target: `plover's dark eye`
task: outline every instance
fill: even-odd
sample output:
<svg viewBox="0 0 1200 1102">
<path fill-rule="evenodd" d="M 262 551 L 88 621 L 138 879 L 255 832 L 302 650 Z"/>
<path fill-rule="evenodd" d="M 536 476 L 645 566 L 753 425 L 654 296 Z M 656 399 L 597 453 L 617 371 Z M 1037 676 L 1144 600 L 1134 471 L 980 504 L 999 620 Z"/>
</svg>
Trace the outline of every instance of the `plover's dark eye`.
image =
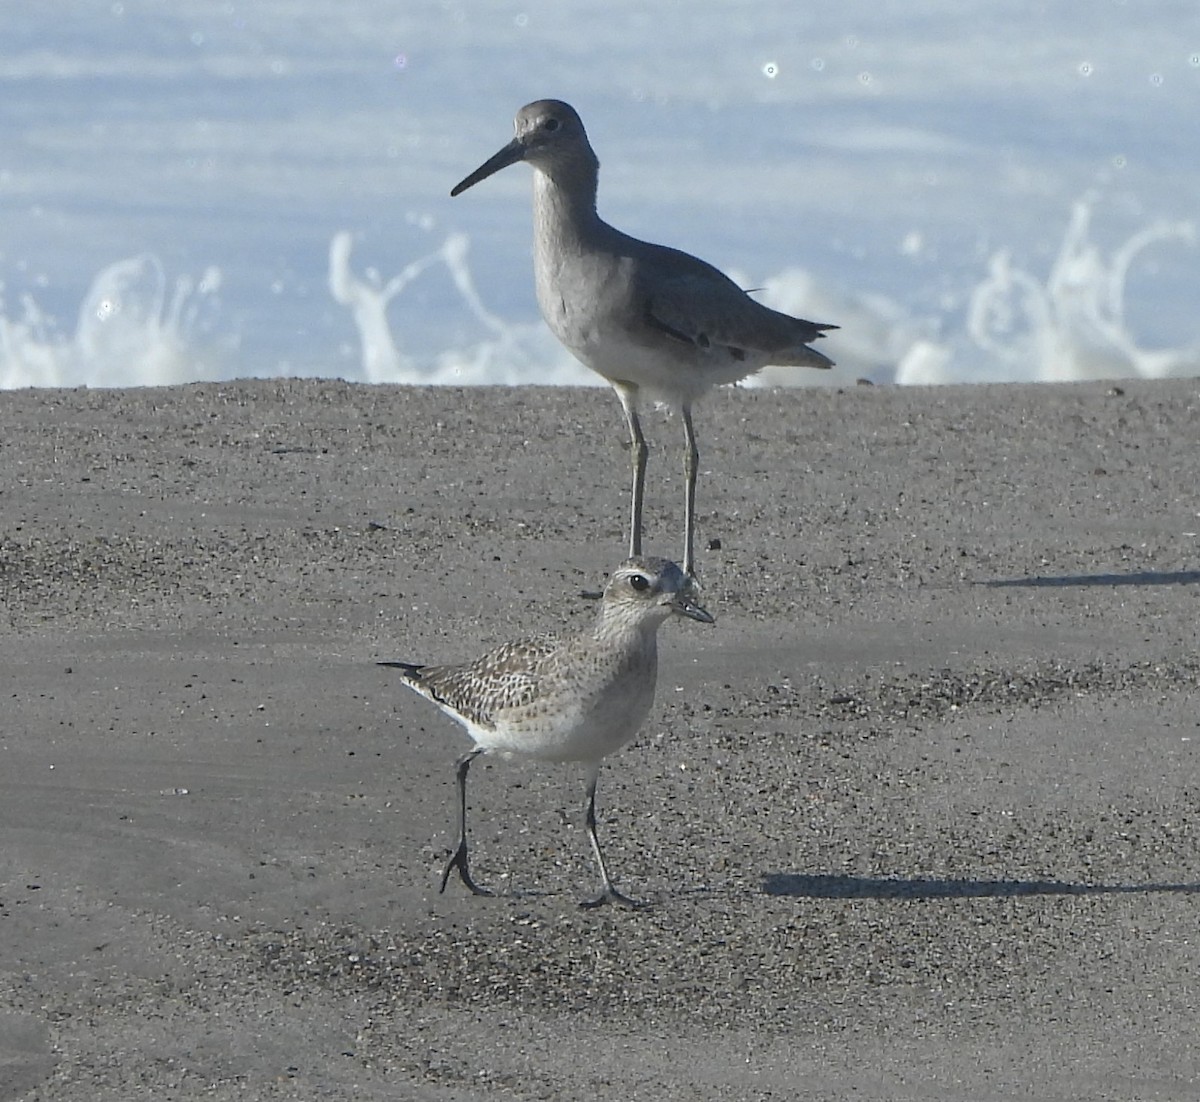
<svg viewBox="0 0 1200 1102">
<path fill-rule="evenodd" d="M 559 129 L 561 124 L 559 119 L 552 117 L 546 120 L 543 124 L 543 129 L 546 131 L 555 131 Z"/>
<path fill-rule="evenodd" d="M 630 579 L 630 584 L 635 591 L 642 592 L 650 587 L 650 580 L 643 575 L 639 574 L 635 574 Z"/>
</svg>

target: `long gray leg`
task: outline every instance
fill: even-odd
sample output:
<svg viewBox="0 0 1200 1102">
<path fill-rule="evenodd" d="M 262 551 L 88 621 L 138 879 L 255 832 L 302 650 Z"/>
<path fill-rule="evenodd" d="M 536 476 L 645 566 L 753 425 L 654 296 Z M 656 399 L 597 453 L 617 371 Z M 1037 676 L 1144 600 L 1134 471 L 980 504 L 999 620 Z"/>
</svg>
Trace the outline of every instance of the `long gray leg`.
<svg viewBox="0 0 1200 1102">
<path fill-rule="evenodd" d="M 683 571 L 689 577 L 695 577 L 694 556 L 695 493 L 699 455 L 696 443 L 690 404 L 684 403 L 681 408 L 681 412 L 685 437 L 685 537 Z"/>
<path fill-rule="evenodd" d="M 581 904 L 584 908 L 593 908 L 611 902 L 630 907 L 642 907 L 644 903 L 626 896 L 617 889 L 609 876 L 597 835 L 595 813 L 595 794 L 598 776 L 598 765 L 592 769 L 588 780 L 585 822 L 590 841 L 601 873 L 603 889 L 600 895 Z"/>
<path fill-rule="evenodd" d="M 640 556 L 642 544 L 642 521 L 645 475 L 648 456 L 648 447 L 641 429 L 636 407 L 636 388 L 625 384 L 613 384 L 625 414 L 630 435 L 630 444 L 633 469 L 629 553 L 630 557 Z"/>
<path fill-rule="evenodd" d="M 488 896 L 494 893 L 477 885 L 471 877 L 468 868 L 468 852 L 466 818 L 467 801 L 466 796 L 466 782 L 470 764 L 478 756 L 485 751 L 477 746 L 465 754 L 457 762 L 457 783 L 459 798 L 459 839 L 457 848 L 445 867 L 439 891 L 444 892 L 452 870 L 457 868 L 460 878 L 469 890 L 474 894 Z"/>
</svg>

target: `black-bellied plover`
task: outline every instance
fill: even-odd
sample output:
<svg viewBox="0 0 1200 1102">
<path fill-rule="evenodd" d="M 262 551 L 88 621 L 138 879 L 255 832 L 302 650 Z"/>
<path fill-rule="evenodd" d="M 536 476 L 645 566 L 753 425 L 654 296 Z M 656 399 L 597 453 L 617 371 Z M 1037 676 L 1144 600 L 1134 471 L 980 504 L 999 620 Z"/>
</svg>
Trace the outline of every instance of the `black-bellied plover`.
<svg viewBox="0 0 1200 1102">
<path fill-rule="evenodd" d="M 635 239 L 606 224 L 595 211 L 599 164 L 576 110 L 559 100 L 542 100 L 524 106 L 515 117 L 515 139 L 453 188 L 452 197 L 513 163 L 526 160 L 534 169 L 534 262 L 537 297 L 543 317 L 558 339 L 585 365 L 609 381 L 622 404 L 630 433 L 633 473 L 629 550 L 632 557 L 640 554 L 647 445 L 639 423 L 638 400 L 642 393 L 679 411 L 685 436 L 685 513 L 684 572 L 694 576 L 694 512 L 698 456 L 691 407 L 711 386 L 737 382 L 769 365 L 829 368 L 833 361 L 807 345 L 837 326 L 797 319 L 756 302 L 714 266 L 684 252 Z"/>
<path fill-rule="evenodd" d="M 632 905 L 636 902 L 617 890 L 607 870 L 596 832 L 595 793 L 601 760 L 632 740 L 648 715 L 654 698 L 657 673 L 657 629 L 674 614 L 711 624 L 714 619 L 696 603 L 691 580 L 676 564 L 662 559 L 633 556 L 610 576 L 593 623 L 583 630 L 559 636 L 542 636 L 501 646 L 466 664 L 426 666 L 402 662 L 379 663 L 401 670 L 406 684 L 462 724 L 476 745 L 457 761 L 459 841 L 442 874 L 441 891 L 455 868 L 465 885 L 475 894 L 492 895 L 473 880 L 468 865 L 466 778 L 472 760 L 483 754 L 585 764 L 587 771 L 585 824 L 602 879 L 602 893 L 584 905 L 594 906 L 609 901 Z"/>
</svg>

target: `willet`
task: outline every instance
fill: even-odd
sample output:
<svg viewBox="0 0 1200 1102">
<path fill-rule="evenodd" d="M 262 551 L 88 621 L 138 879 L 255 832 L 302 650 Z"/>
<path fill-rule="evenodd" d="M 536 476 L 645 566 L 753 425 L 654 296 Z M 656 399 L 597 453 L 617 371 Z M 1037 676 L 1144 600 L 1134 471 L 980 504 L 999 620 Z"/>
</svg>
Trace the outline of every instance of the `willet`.
<svg viewBox="0 0 1200 1102">
<path fill-rule="evenodd" d="M 542 100 L 523 107 L 516 116 L 514 139 L 451 190 L 452 197 L 515 162 L 528 161 L 534 169 L 534 262 L 537 297 L 543 317 L 558 339 L 583 363 L 613 385 L 628 421 L 633 468 L 629 554 L 641 555 L 643 498 L 648 448 L 638 418 L 638 398 L 643 394 L 680 412 L 685 436 L 685 533 L 683 570 L 694 577 L 694 513 L 698 454 L 692 418 L 692 404 L 712 386 L 737 382 L 769 365 L 829 368 L 834 361 L 807 345 L 835 326 L 794 318 L 756 302 L 715 267 L 682 251 L 637 240 L 606 224 L 595 211 L 599 164 L 576 110 L 562 101 Z"/>
<path fill-rule="evenodd" d="M 476 895 L 490 895 L 471 878 L 468 865 L 466 780 L 471 761 L 483 754 L 585 764 L 587 771 L 585 824 L 602 879 L 602 893 L 585 906 L 609 902 L 637 905 L 615 887 L 606 866 L 596 832 L 595 793 L 601 760 L 633 739 L 652 707 L 657 677 L 657 629 L 674 614 L 711 624 L 714 619 L 695 602 L 691 580 L 676 564 L 658 558 L 630 558 L 615 571 L 605 588 L 594 623 L 589 628 L 562 636 L 543 636 L 501 646 L 468 664 L 428 667 L 404 662 L 378 663 L 401 670 L 406 684 L 462 724 L 476 745 L 457 761 L 459 841 L 442 874 L 442 891 L 455 868 L 464 884 Z"/>
</svg>

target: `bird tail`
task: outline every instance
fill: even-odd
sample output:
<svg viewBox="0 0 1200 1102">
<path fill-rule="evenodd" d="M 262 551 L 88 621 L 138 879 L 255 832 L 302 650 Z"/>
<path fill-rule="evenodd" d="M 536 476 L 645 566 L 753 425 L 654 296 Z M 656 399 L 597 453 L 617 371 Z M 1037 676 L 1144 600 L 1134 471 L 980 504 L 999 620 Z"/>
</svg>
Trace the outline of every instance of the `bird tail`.
<svg viewBox="0 0 1200 1102">
<path fill-rule="evenodd" d="M 799 345 L 772 358 L 770 362 L 774 365 L 787 367 L 794 366 L 828 369 L 834 366 L 835 362 L 823 353 L 806 345 Z"/>
<path fill-rule="evenodd" d="M 377 665 L 394 668 L 398 668 L 411 678 L 418 679 L 421 671 L 426 667 L 420 664 L 415 664 L 397 661 L 379 661 Z"/>
</svg>

